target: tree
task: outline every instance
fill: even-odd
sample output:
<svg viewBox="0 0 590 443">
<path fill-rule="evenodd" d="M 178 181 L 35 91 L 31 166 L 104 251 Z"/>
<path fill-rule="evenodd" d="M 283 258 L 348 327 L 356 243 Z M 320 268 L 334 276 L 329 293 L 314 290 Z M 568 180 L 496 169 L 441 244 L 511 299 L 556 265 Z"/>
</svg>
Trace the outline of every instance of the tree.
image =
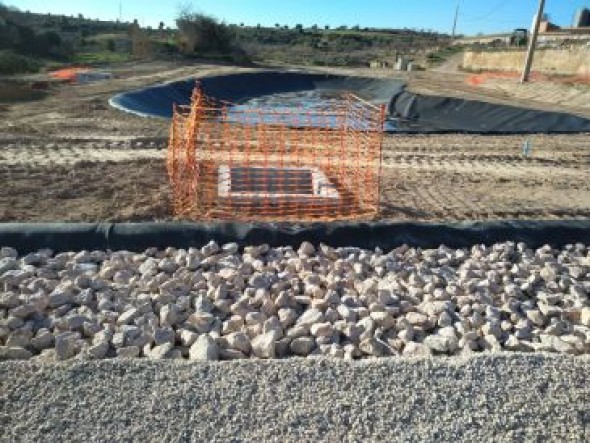
<svg viewBox="0 0 590 443">
<path fill-rule="evenodd" d="M 330 26 L 329 25 L 325 25 L 324 29 L 327 30 L 331 29 L 330 28 Z"/>
<path fill-rule="evenodd" d="M 228 27 L 223 23 L 218 22 L 215 18 L 186 9 L 181 11 L 176 21 L 180 33 L 184 41 L 185 50 L 187 53 L 202 52 L 215 52 L 222 53 L 231 52 L 235 47 L 233 36 Z"/>
</svg>

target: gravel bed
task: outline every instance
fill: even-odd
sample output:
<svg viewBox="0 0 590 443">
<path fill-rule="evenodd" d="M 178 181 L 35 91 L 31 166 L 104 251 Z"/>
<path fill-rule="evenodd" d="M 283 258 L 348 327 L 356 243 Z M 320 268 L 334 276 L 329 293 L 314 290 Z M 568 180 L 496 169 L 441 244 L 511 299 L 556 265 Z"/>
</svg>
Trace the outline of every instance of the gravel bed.
<svg viewBox="0 0 590 443">
<path fill-rule="evenodd" d="M 229 362 L 195 362 L 132 360 L 81 361 L 47 364 L 24 362 L 0 362 L 0 441 L 315 441 L 428 442 L 436 441 L 465 442 L 590 442 L 589 381 L 590 357 L 513 353 L 497 354 L 485 353 L 466 357 L 440 358 L 388 358 L 356 361 L 298 358 L 283 360 L 256 360 Z"/>
<path fill-rule="evenodd" d="M 58 253 L 46 250 L 21 256 L 12 248 L 0 249 L 0 332 L 0 360 L 27 359 L 50 362 L 76 359 L 132 358 L 214 360 L 300 356 L 354 359 L 367 357 L 453 355 L 492 351 L 541 351 L 577 355 L 590 353 L 590 250 L 584 244 L 569 245 L 558 251 L 548 246 L 535 250 L 509 242 L 490 246 L 476 245 L 469 249 L 416 249 L 405 246 L 389 251 L 334 248 L 304 242 L 299 248 L 254 246 L 240 250 L 236 244 L 219 245 L 212 242 L 200 249 L 152 249 L 139 253 L 120 251 L 89 251 Z"/>
</svg>

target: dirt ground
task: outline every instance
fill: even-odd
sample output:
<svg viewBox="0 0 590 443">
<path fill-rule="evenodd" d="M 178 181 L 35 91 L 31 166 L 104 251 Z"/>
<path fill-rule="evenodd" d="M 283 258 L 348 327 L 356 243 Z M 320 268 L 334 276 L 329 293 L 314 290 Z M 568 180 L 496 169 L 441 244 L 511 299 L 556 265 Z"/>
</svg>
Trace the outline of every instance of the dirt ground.
<svg viewBox="0 0 590 443">
<path fill-rule="evenodd" d="M 110 108 L 107 100 L 116 92 L 189 76 L 231 72 L 239 68 L 205 65 L 179 66 L 157 63 L 141 63 L 115 70 L 117 78 L 111 81 L 79 86 L 62 85 L 55 88 L 42 100 L 0 104 L 0 221 L 136 221 L 173 219 L 164 160 L 168 124 L 166 120 L 141 118 Z M 506 218 L 590 218 L 590 134 L 573 135 L 493 136 L 458 135 L 387 135 L 383 143 L 382 218 L 398 220 L 476 220 Z M 555 87 L 545 88 L 524 87 L 508 82 L 474 86 L 468 84 L 461 73 L 422 72 L 405 76 L 412 90 L 419 92 L 436 93 L 544 109 L 567 111 L 590 117 L 590 91 L 583 89 L 577 94 L 567 91 L 575 100 L 565 100 Z M 357 75 L 392 75 L 390 71 L 354 70 Z M 522 146 L 526 138 L 531 140 L 532 150 L 530 157 L 522 156 Z M 589 100 L 579 100 L 579 94 L 588 94 Z"/>
</svg>

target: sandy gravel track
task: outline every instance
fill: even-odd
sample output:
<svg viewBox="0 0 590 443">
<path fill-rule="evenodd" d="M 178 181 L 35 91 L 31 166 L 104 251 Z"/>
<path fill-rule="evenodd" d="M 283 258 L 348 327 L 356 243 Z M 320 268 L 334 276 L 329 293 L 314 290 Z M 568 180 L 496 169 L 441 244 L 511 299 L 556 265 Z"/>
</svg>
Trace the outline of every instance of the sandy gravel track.
<svg viewBox="0 0 590 443">
<path fill-rule="evenodd" d="M 383 153 L 382 218 L 396 220 L 454 220 L 512 218 L 590 218 L 590 137 L 582 134 L 543 136 L 389 135 L 385 137 Z M 95 221 L 99 220 L 118 221 L 158 220 L 173 218 L 168 195 L 169 189 L 164 163 L 166 141 L 165 137 L 49 137 L 45 138 L 4 136 L 0 141 L 0 181 L 5 184 L 0 189 L 0 221 Z M 526 138 L 532 141 L 531 157 L 522 156 L 522 144 Z"/>
<path fill-rule="evenodd" d="M 205 364 L 158 363 L 133 360 L 51 365 L 0 363 L 0 441 L 83 441 L 97 438 L 104 441 L 390 441 L 416 442 L 435 441 L 482 441 L 509 442 L 520 441 L 581 442 L 590 440 L 590 386 L 587 382 L 590 359 L 583 357 L 514 354 L 509 356 L 491 354 L 461 359 L 391 359 L 362 362 L 304 359 Z"/>
</svg>

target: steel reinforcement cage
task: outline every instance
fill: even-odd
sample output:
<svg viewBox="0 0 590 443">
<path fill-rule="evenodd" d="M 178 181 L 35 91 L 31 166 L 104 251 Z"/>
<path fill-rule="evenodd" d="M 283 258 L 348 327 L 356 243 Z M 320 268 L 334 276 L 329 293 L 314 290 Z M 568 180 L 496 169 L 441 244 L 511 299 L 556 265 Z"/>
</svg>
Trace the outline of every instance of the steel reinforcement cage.
<svg viewBox="0 0 590 443">
<path fill-rule="evenodd" d="M 242 106 L 216 100 L 207 96 L 197 83 L 192 95 L 190 106 L 174 106 L 167 157 L 167 168 L 172 190 L 172 201 L 175 215 L 180 218 L 196 220 L 285 221 L 323 221 L 372 219 L 378 215 L 382 147 L 385 107 L 373 105 L 352 94 L 343 94 L 342 100 L 330 101 L 323 108 L 273 108 Z"/>
</svg>

